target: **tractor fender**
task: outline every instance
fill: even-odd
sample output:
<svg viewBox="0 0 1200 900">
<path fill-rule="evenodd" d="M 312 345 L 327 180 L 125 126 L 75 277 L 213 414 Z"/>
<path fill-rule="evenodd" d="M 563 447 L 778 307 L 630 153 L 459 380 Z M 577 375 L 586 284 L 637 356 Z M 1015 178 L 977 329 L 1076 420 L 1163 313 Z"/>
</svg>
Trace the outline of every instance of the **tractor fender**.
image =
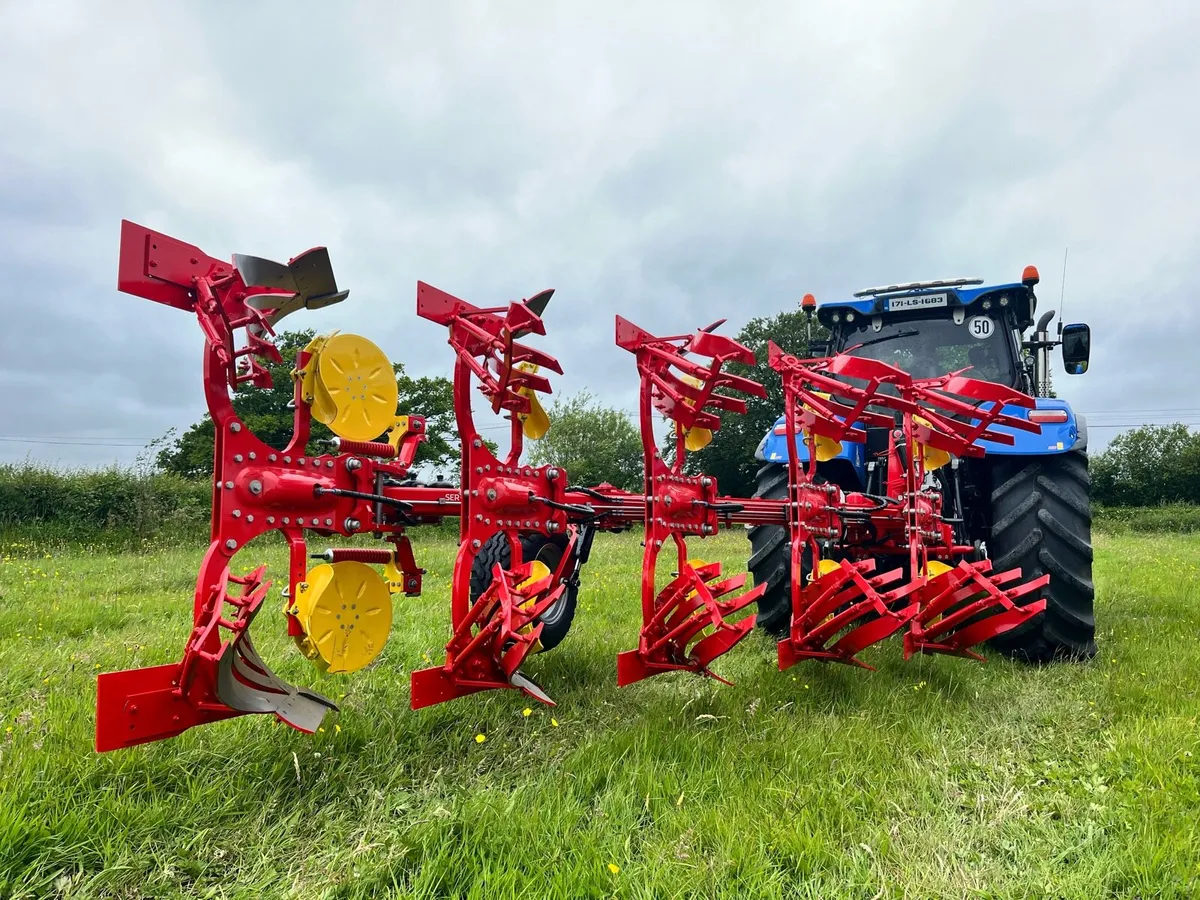
<svg viewBox="0 0 1200 900">
<path fill-rule="evenodd" d="M 1081 414 L 1075 414 L 1078 436 L 1073 450 L 1086 451 L 1088 446 L 1088 433 L 1086 417 Z"/>
<path fill-rule="evenodd" d="M 1087 445 L 1087 428 L 1085 419 L 1074 412 L 1066 401 L 1058 398 L 1036 398 L 1036 411 L 1063 411 L 1067 418 L 1062 422 L 1042 422 L 1041 433 L 1031 433 L 994 425 L 992 430 L 1013 435 L 1014 443 L 1010 445 L 980 440 L 977 445 L 983 447 L 989 456 L 1044 456 L 1084 450 Z M 1006 406 L 1003 413 L 1020 418 L 1029 418 L 1030 410 L 1010 406 Z"/>
</svg>

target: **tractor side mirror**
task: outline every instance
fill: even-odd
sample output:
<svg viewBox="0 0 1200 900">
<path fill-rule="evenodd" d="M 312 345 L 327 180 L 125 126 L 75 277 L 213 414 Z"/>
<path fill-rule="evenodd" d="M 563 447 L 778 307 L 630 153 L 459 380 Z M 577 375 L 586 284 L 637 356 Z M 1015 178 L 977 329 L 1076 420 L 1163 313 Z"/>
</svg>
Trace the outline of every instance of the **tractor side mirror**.
<svg viewBox="0 0 1200 900">
<path fill-rule="evenodd" d="M 1061 338 L 1063 364 L 1067 374 L 1078 375 L 1087 371 L 1090 353 L 1090 327 L 1086 324 L 1070 324 L 1063 327 Z"/>
</svg>

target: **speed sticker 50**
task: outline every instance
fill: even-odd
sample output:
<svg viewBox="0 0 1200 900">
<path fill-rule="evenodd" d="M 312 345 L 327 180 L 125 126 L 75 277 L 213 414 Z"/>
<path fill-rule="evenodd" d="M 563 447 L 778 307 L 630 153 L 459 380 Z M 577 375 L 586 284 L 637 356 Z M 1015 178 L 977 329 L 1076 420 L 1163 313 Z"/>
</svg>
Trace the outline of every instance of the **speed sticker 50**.
<svg viewBox="0 0 1200 900">
<path fill-rule="evenodd" d="M 983 315 L 978 315 L 967 320 L 966 326 L 970 334 L 973 338 L 982 340 L 990 337 L 993 333 L 995 326 L 994 320 L 987 316 Z"/>
</svg>

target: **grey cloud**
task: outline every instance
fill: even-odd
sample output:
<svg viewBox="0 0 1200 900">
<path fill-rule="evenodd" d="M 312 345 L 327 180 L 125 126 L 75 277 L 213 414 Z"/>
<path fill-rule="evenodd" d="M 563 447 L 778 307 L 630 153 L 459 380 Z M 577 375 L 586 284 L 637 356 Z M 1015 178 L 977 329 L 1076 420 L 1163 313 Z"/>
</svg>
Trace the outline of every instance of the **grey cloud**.
<svg viewBox="0 0 1200 900">
<path fill-rule="evenodd" d="M 351 301 L 289 323 L 362 331 L 417 374 L 449 374 L 450 357 L 439 329 L 413 315 L 414 282 L 423 279 L 476 302 L 493 303 L 556 286 L 544 346 L 565 363 L 559 394 L 588 388 L 615 405 L 632 409 L 637 388 L 631 358 L 612 344 L 612 314 L 619 312 L 651 329 L 674 333 L 727 316 L 730 329 L 789 305 L 808 290 L 827 300 L 871 283 L 958 273 L 1007 281 L 1029 262 L 1040 265 L 1043 307 L 1057 306 L 1062 249 L 1069 244 L 1068 317 L 1091 321 L 1096 341 L 1091 373 L 1057 380 L 1059 390 L 1084 410 L 1188 408 L 1189 340 L 1197 325 L 1189 293 L 1198 269 L 1200 170 L 1193 161 L 1200 125 L 1189 111 L 1200 84 L 1198 13 L 1182 4 L 1140 9 L 1104 4 L 830 4 L 351 4 L 11 4 L 0 10 L 7 52 L 0 54 L 0 297 L 6 321 L 0 341 L 3 435 L 153 436 L 194 420 L 201 410 L 197 328 L 186 314 L 115 293 L 117 222 L 128 217 L 224 256 L 236 251 L 281 258 L 324 243 Z M 79 463 L 132 458 L 137 450 L 0 443 L 0 460 L 27 453 Z"/>
</svg>

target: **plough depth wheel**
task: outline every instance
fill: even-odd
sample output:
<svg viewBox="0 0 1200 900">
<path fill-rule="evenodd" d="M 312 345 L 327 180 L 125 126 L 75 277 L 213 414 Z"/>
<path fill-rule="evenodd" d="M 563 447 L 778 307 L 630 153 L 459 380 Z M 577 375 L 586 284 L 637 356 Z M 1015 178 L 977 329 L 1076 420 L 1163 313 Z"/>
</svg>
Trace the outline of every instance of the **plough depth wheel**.
<svg viewBox="0 0 1200 900">
<path fill-rule="evenodd" d="M 539 639 L 541 653 L 555 648 L 565 639 L 571 627 L 577 609 L 579 581 L 567 581 L 560 597 L 538 617 L 542 629 Z M 471 598 L 474 603 L 492 583 L 494 566 L 498 564 L 505 570 L 511 565 L 511 548 L 505 536 L 500 533 L 483 545 L 472 566 L 471 579 Z M 538 534 L 528 534 L 521 537 L 522 559 L 543 564 L 550 573 L 558 573 L 564 562 L 571 562 L 566 556 L 568 542 L 566 538 L 553 538 Z"/>
</svg>

